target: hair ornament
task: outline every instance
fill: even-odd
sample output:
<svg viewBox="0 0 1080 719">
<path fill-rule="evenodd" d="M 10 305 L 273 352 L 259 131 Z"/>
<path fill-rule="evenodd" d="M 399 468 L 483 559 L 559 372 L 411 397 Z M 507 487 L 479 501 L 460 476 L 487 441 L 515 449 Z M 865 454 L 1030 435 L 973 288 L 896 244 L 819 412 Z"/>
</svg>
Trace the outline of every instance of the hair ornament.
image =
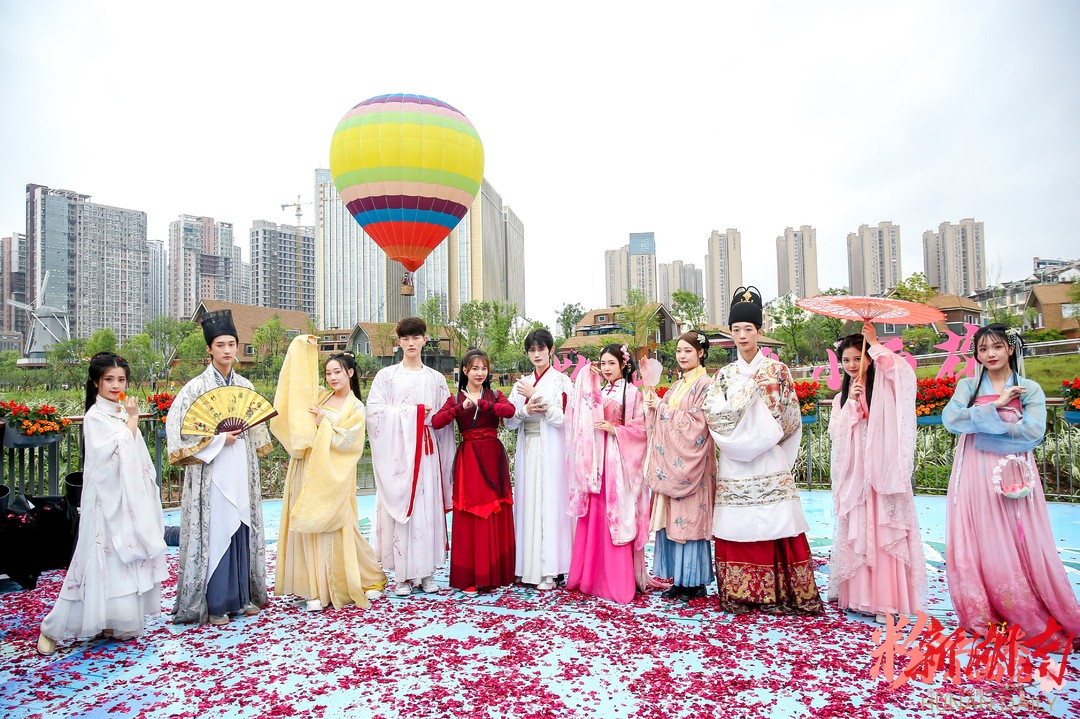
<svg viewBox="0 0 1080 719">
<path fill-rule="evenodd" d="M 620 348 L 622 355 L 624 363 L 629 363 L 631 359 L 628 349 L 627 345 L 623 344 Z"/>
</svg>

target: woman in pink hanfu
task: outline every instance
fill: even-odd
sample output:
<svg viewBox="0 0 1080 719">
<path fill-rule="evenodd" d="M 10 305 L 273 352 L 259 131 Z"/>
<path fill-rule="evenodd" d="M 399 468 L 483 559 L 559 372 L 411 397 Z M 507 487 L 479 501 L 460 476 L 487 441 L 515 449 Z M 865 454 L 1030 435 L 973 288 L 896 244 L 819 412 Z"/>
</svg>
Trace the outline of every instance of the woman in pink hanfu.
<svg viewBox="0 0 1080 719">
<path fill-rule="evenodd" d="M 828 428 L 832 442 L 831 478 L 835 518 L 834 538 L 830 566 L 830 599 L 837 600 L 839 608 L 869 614 L 884 622 L 887 614 L 913 614 L 923 607 L 926 590 L 925 564 L 911 481 L 914 465 L 916 376 L 910 366 L 879 343 L 872 324 L 863 324 L 863 333 L 844 337 L 837 348 L 845 372 L 840 395 L 834 400 Z M 868 346 L 868 358 L 863 354 L 864 338 Z"/>
<path fill-rule="evenodd" d="M 973 339 L 980 368 L 977 379 L 961 379 L 943 414 L 943 424 L 951 433 L 960 434 L 949 484 L 947 504 L 946 568 L 950 594 L 961 626 L 976 635 L 986 635 L 990 623 L 1018 626 L 1029 638 L 1043 633 L 1052 618 L 1073 638 L 1080 637 L 1080 609 L 1057 551 L 1039 475 L 1031 452 L 1043 439 L 1046 421 L 1045 395 L 1038 384 L 1023 377 L 1017 357 L 1023 351 L 1019 335 L 999 323 L 980 328 Z M 1065 639 L 1060 631 L 1055 640 Z"/>
<path fill-rule="evenodd" d="M 642 468 L 647 443 L 641 394 L 627 382 L 633 373 L 633 363 L 627 347 L 611 344 L 601 352 L 599 367 L 580 372 L 575 384 L 573 401 L 567 411 L 568 452 L 569 498 L 568 512 L 577 522 L 567 587 L 620 603 L 631 603 L 638 588 L 643 591 L 650 586 L 645 569 L 644 548 L 648 538 L 648 493 L 644 487 Z M 607 383 L 600 388 L 601 374 Z"/>
</svg>

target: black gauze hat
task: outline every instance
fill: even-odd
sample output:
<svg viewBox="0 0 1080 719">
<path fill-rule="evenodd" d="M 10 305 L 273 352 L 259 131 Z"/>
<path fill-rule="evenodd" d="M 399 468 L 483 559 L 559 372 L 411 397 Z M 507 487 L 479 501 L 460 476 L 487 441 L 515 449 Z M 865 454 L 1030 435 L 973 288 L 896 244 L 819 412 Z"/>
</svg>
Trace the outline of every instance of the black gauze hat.
<svg viewBox="0 0 1080 719">
<path fill-rule="evenodd" d="M 226 335 L 234 337 L 239 341 L 238 333 L 233 322 L 231 310 L 226 309 L 206 313 L 203 318 L 201 324 L 205 340 L 208 347 L 210 346 L 215 338 L 219 336 Z"/>
<path fill-rule="evenodd" d="M 736 290 L 733 296 L 729 312 L 728 323 L 729 327 L 735 323 L 748 322 L 760 329 L 763 323 L 763 313 L 761 296 L 756 287 L 741 287 Z"/>
</svg>

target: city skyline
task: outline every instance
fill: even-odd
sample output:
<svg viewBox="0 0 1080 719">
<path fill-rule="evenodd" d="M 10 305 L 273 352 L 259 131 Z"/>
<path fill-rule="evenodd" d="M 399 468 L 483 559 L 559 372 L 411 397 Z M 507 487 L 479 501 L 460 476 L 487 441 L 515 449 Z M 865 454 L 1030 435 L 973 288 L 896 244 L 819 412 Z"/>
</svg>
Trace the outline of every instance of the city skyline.
<svg viewBox="0 0 1080 719">
<path fill-rule="evenodd" d="M 365 53 L 391 59 L 358 80 L 349 70 L 356 25 L 392 27 L 404 22 L 404 8 L 316 4 L 292 18 L 269 12 L 254 20 L 244 8 L 193 2 L 184 14 L 118 1 L 103 9 L 64 0 L 39 6 L 6 3 L 0 13 L 10 38 L 0 50 L 0 95 L 11 110 L 0 119 L 0 237 L 24 232 L 22 197 L 27 182 L 81 190 L 101 203 L 146 211 L 150 238 L 163 239 L 166 222 L 192 210 L 248 228 L 255 219 L 294 224 L 294 213 L 278 208 L 311 188 L 311 168 L 326 166 L 330 136 L 343 112 L 365 98 L 388 91 L 421 92 L 450 102 L 471 117 L 485 145 L 487 170 L 530 228 L 523 261 L 528 270 L 527 313 L 550 325 L 562 300 L 602 305 L 605 281 L 597 273 L 605 249 L 621 245 L 628 232 L 645 227 L 672 241 L 659 249 L 657 262 L 698 262 L 705 248 L 683 249 L 687 238 L 704 237 L 713 229 L 735 225 L 743 234 L 743 280 L 776 295 L 775 251 L 768 247 L 779 228 L 808 221 L 817 229 L 821 288 L 846 285 L 846 235 L 861 223 L 888 218 L 902 228 L 907 275 L 922 254 L 921 233 L 940 222 L 975 216 L 988 227 L 987 282 L 1005 278 L 1003 268 L 1028 266 L 1029 256 L 1064 257 L 1071 253 L 1070 208 L 1080 186 L 1080 170 L 1072 160 L 1080 146 L 1080 131 L 1071 120 L 1080 108 L 1080 87 L 1059 81 L 1080 59 L 1068 29 L 1080 19 L 1075 3 L 888 3 L 856 8 L 844 3 L 693 8 L 690 23 L 682 13 L 624 14 L 613 20 L 602 7 L 581 7 L 571 23 L 561 12 L 530 19 L 527 36 L 493 30 L 525 20 L 524 8 L 457 17 L 411 12 L 409 52 L 392 33 L 365 35 Z M 289 45 L 290 53 L 254 55 L 234 40 L 255 28 L 263 41 Z M 476 57 L 449 52 L 448 38 L 463 31 L 487 38 Z M 597 72 L 604 57 L 605 83 L 597 90 L 552 81 L 567 73 Z M 846 47 L 853 37 L 874 37 L 877 49 L 854 62 Z M 701 96 L 697 67 L 716 67 L 719 92 Z M 944 122 L 938 108 L 957 100 L 978 110 Z M 539 38 L 565 37 L 569 51 L 552 58 Z M 178 111 L 184 91 L 197 87 L 199 112 Z M 191 36 L 207 41 L 197 55 L 176 51 Z M 575 289 L 572 299 L 552 290 L 549 276 Z M 596 39 L 587 29 L 603 21 L 611 31 Z M 612 113 L 631 106 L 638 111 L 614 124 Z M 887 105 L 888 115 L 871 118 L 865 110 Z M 937 31 L 963 27 L 944 44 Z M 635 53 L 636 42 L 648 42 L 653 53 Z M 274 97 L 286 99 L 252 119 Z M 250 259 L 245 232 L 236 239 Z"/>
</svg>

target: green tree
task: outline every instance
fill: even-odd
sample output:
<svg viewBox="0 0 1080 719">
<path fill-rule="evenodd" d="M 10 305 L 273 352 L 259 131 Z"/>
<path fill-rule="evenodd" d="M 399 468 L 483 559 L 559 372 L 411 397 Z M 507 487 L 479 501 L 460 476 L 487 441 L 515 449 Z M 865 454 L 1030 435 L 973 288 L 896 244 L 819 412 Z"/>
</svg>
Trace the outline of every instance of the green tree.
<svg viewBox="0 0 1080 719">
<path fill-rule="evenodd" d="M 137 384 L 144 383 L 150 380 L 151 373 L 156 371 L 163 366 L 153 346 L 153 342 L 148 334 L 139 334 L 128 338 L 121 347 L 119 353 L 129 362 L 131 375 L 130 384 Z"/>
<path fill-rule="evenodd" d="M 685 290 L 676 290 L 672 295 L 672 314 L 688 325 L 690 329 L 700 328 L 707 321 L 707 313 L 704 299 L 698 294 Z"/>
<path fill-rule="evenodd" d="M 181 321 L 165 315 L 161 315 L 150 320 L 144 327 L 144 333 L 150 337 L 155 351 L 163 363 L 171 360 L 179 345 L 196 329 L 196 325 L 189 321 Z"/>
<path fill-rule="evenodd" d="M 428 330 L 429 342 L 434 346 L 436 355 L 440 354 L 442 334 L 442 328 L 448 325 L 446 298 L 444 294 L 437 294 L 430 297 L 421 304 L 418 310 L 419 317 L 424 320 Z"/>
<path fill-rule="evenodd" d="M 615 310 L 616 318 L 627 333 L 632 336 L 634 347 L 639 350 L 647 349 L 656 342 L 656 332 L 659 327 L 658 304 L 648 302 L 644 293 L 636 289 L 628 289 L 627 294 L 627 301 L 625 305 Z"/>
<path fill-rule="evenodd" d="M 176 345 L 174 353 L 174 364 L 169 370 L 168 374 L 171 379 L 178 381 L 186 381 L 200 372 L 209 358 L 206 341 L 202 329 L 193 326 L 185 338 Z"/>
<path fill-rule="evenodd" d="M 930 326 L 912 326 L 902 331 L 901 338 L 907 350 L 913 354 L 924 354 L 931 353 L 935 351 L 934 345 L 938 344 L 941 340 L 939 333 Z"/>
<path fill-rule="evenodd" d="M 118 341 L 116 335 L 111 329 L 103 328 L 94 332 L 86 343 L 84 349 L 86 356 L 91 357 L 101 352 L 108 352 L 117 353 Z"/>
<path fill-rule="evenodd" d="M 263 379 L 276 379 L 279 373 L 289 341 L 286 335 L 286 331 L 278 314 L 274 314 L 271 318 L 255 329 L 252 341 L 255 351 L 256 364 L 261 364 Z"/>
<path fill-rule="evenodd" d="M 580 303 L 569 304 L 564 302 L 559 311 L 557 317 L 557 324 L 561 332 L 562 338 L 569 338 L 573 333 L 575 326 L 582 320 L 586 313 Z"/>
<path fill-rule="evenodd" d="M 363 354 L 357 354 L 355 358 L 357 366 L 357 372 L 362 379 L 370 378 L 381 369 L 382 365 L 380 361 L 371 355 Z"/>
<path fill-rule="evenodd" d="M 797 364 L 801 363 L 801 356 L 799 342 L 800 331 L 804 323 L 810 318 L 810 314 L 798 307 L 792 294 L 780 296 L 770 304 L 768 311 L 777 337 L 785 342 L 787 346 L 781 352 L 782 357 Z"/>
<path fill-rule="evenodd" d="M 17 365 L 18 360 L 21 356 L 19 352 L 15 350 L 5 350 L 0 352 L 0 369 L 6 370 L 15 369 Z"/>
<path fill-rule="evenodd" d="M 50 376 L 59 383 L 74 386 L 83 383 L 85 371 L 84 364 L 87 356 L 86 351 L 87 340 L 83 338 L 73 338 L 54 343 L 46 353 L 46 359 L 49 365 Z"/>
<path fill-rule="evenodd" d="M 1024 341 L 1028 343 L 1055 341 L 1066 339 L 1061 331 L 1056 329 L 1044 329 L 1028 332 L 1023 335 Z"/>
<path fill-rule="evenodd" d="M 924 274 L 920 272 L 916 272 L 911 275 L 900 283 L 890 292 L 890 296 L 903 300 L 921 303 L 925 304 L 930 299 L 939 293 L 929 285 Z"/>
</svg>

